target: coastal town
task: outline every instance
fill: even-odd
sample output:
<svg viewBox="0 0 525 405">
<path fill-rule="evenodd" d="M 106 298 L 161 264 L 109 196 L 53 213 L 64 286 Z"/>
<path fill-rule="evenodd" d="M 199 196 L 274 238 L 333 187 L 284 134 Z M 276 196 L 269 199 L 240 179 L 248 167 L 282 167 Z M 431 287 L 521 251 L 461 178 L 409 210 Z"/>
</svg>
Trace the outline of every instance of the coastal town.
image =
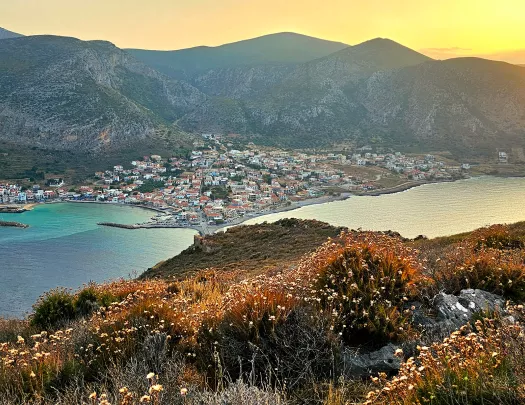
<svg viewBox="0 0 525 405">
<path fill-rule="evenodd" d="M 399 191 L 421 183 L 433 181 L 448 181 L 468 176 L 469 164 L 449 165 L 432 155 L 408 156 L 400 152 L 378 153 L 366 146 L 349 153 L 305 153 L 258 146 L 249 144 L 241 150 L 235 149 L 219 135 L 203 134 L 201 140 L 195 141 L 194 148 L 182 157 L 167 157 L 153 154 L 95 173 L 93 178 L 81 185 L 67 185 L 62 178 L 48 178 L 44 184 L 25 185 L 0 183 L 0 212 L 13 212 L 25 210 L 28 204 L 66 201 L 138 205 L 160 211 L 145 227 L 210 227 L 238 223 L 250 217 L 295 208 L 299 206 L 345 198 L 353 194 L 369 194 Z M 385 187 L 384 179 L 389 179 L 390 187 Z"/>
</svg>

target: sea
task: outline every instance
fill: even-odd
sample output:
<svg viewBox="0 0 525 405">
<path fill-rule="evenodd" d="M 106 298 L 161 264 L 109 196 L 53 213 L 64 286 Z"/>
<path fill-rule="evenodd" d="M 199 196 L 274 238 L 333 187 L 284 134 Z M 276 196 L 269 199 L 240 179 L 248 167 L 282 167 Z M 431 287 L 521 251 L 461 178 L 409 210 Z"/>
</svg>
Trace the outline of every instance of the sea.
<svg viewBox="0 0 525 405">
<path fill-rule="evenodd" d="M 99 226 L 98 222 L 115 222 L 129 224 L 146 222 L 156 215 L 154 211 L 122 205 L 75 203 L 56 203 L 36 206 L 33 210 L 20 214 L 0 214 L 0 220 L 21 222 L 30 225 L 28 229 L 0 227 L 0 316 L 10 318 L 20 318 L 27 314 L 36 300 L 45 292 L 57 287 L 76 289 L 91 281 L 100 282 L 122 278 L 134 278 L 157 263 L 178 254 L 192 244 L 196 231 L 189 229 L 142 229 L 132 230 Z"/>
<path fill-rule="evenodd" d="M 21 214 L 0 214 L 0 220 L 13 220 L 31 225 L 28 229 L 0 228 L 0 316 L 18 318 L 30 313 L 32 305 L 41 294 L 58 286 L 75 289 L 91 281 L 100 282 L 113 279 L 135 277 L 158 262 L 174 256 L 192 244 L 195 231 L 188 229 L 147 229 L 131 230 L 98 226 L 98 222 L 138 223 L 148 221 L 156 212 L 127 206 L 71 203 L 39 205 L 34 210 Z M 449 183 L 428 184 L 398 193 L 375 196 L 353 196 L 345 200 L 303 207 L 296 210 L 262 216 L 248 220 L 245 224 L 272 222 L 282 218 L 317 219 L 334 225 L 366 230 L 396 230 L 406 237 L 426 236 L 433 237 L 449 235 L 464 232 L 495 223 L 511 223 L 525 220 L 525 178 L 478 177 Z"/>
</svg>

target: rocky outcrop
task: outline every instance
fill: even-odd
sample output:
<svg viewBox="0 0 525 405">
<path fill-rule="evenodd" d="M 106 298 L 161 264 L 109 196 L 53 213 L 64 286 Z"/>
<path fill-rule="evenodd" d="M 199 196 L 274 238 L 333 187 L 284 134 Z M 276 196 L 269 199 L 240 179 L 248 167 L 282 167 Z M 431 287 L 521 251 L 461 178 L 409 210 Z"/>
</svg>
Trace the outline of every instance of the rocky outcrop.
<svg viewBox="0 0 525 405">
<path fill-rule="evenodd" d="M 425 344 L 440 340 L 469 322 L 480 312 L 487 312 L 504 311 L 505 302 L 500 296 L 476 289 L 461 290 L 459 296 L 441 293 L 435 297 L 431 308 L 425 308 L 421 303 L 411 303 L 413 316 L 412 324 L 422 330 L 422 339 Z M 342 367 L 345 375 L 354 378 L 375 375 L 381 372 L 389 374 L 397 372 L 401 364 L 401 360 L 395 353 L 400 346 L 389 344 L 379 349 L 371 351 L 365 351 L 358 349 L 344 348 L 342 355 Z"/>
<path fill-rule="evenodd" d="M 500 296 L 476 289 L 467 289 L 461 291 L 458 296 L 443 293 L 439 293 L 433 300 L 431 308 L 426 308 L 417 302 L 411 304 L 414 309 L 412 323 L 417 326 L 423 329 L 426 335 L 443 337 L 456 330 L 467 323 L 477 314 L 481 312 L 493 313 L 496 311 L 503 311 L 505 307 L 505 302 Z"/>
<path fill-rule="evenodd" d="M 8 227 L 25 228 L 29 228 L 29 225 L 17 222 L 5 221 L 0 221 L 0 227 Z"/>
</svg>

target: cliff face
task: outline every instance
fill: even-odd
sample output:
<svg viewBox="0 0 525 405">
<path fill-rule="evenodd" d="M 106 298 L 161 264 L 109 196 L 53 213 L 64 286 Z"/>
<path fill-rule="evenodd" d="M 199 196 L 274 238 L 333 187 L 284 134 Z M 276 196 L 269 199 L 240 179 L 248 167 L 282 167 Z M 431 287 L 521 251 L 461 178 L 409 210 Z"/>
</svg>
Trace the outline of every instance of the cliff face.
<svg viewBox="0 0 525 405">
<path fill-rule="evenodd" d="M 85 42 L 70 38 L 42 36 L 2 40 L 0 44 L 0 123 L 0 139 L 30 145 L 55 149 L 69 149 L 94 151 L 115 147 L 122 148 L 153 135 L 156 126 L 162 121 L 171 122 L 186 112 L 190 104 L 204 101 L 206 96 L 188 84 L 168 79 L 152 69 L 136 61 L 128 54 L 109 43 L 100 41 Z"/>
</svg>

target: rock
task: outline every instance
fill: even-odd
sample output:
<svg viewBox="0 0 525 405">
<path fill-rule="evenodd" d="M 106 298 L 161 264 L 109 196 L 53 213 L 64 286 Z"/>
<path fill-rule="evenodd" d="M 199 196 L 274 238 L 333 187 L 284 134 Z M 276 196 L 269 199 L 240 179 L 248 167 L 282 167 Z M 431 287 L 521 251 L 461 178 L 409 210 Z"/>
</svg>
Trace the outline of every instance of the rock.
<svg viewBox="0 0 525 405">
<path fill-rule="evenodd" d="M 389 344 L 376 351 L 361 354 L 357 351 L 346 348 L 343 352 L 343 367 L 345 376 L 350 377 L 362 377 L 370 375 L 376 375 L 380 372 L 384 372 L 388 374 L 397 372 L 399 370 L 401 363 L 401 359 L 395 356 L 395 352 L 399 347 L 392 344 Z"/>
<path fill-rule="evenodd" d="M 487 311 L 492 312 L 496 310 L 503 310 L 505 306 L 505 302 L 502 297 L 482 290 L 476 289 L 467 289 L 461 291 L 458 299 L 459 303 L 468 308 L 471 312 Z"/>
<path fill-rule="evenodd" d="M 411 303 L 412 313 L 412 323 L 417 326 L 421 327 L 426 335 L 432 339 L 438 339 L 446 336 L 471 321 L 475 314 L 484 311 L 492 312 L 498 310 L 504 310 L 505 302 L 502 297 L 482 290 L 466 289 L 468 290 L 462 290 L 458 296 L 442 293 L 439 294 L 434 298 L 432 307 L 426 311 L 422 304 L 418 303 Z M 433 312 L 434 316 L 428 315 Z"/>
<path fill-rule="evenodd" d="M 500 296 L 480 290 L 467 289 L 469 290 L 462 290 L 458 296 L 451 295 L 442 293 L 437 295 L 434 302 L 438 321 L 449 322 L 458 328 L 470 321 L 474 314 L 483 311 L 487 311 L 491 312 L 499 309 L 500 310 L 504 309 L 504 301 Z"/>
</svg>

